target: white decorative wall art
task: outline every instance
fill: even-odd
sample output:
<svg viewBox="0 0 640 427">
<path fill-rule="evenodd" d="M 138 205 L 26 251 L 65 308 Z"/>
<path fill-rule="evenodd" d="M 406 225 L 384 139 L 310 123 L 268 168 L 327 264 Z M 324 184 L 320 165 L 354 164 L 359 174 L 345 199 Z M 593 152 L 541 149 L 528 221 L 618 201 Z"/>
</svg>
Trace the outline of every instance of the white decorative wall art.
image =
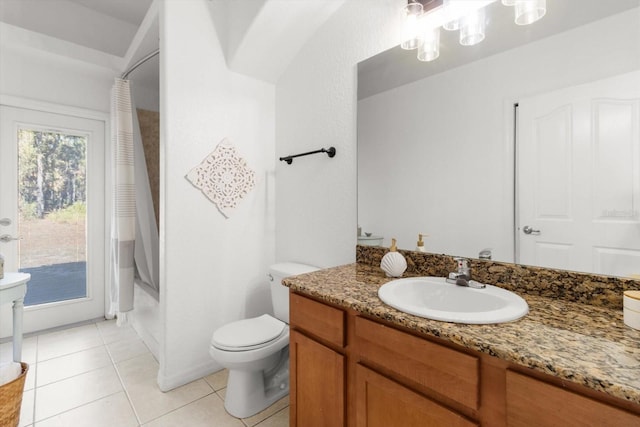
<svg viewBox="0 0 640 427">
<path fill-rule="evenodd" d="M 210 200 L 227 219 L 239 203 L 255 186 L 255 172 L 247 166 L 246 161 L 240 156 L 235 148 L 225 137 L 210 154 L 187 174 L 186 178 Z"/>
</svg>

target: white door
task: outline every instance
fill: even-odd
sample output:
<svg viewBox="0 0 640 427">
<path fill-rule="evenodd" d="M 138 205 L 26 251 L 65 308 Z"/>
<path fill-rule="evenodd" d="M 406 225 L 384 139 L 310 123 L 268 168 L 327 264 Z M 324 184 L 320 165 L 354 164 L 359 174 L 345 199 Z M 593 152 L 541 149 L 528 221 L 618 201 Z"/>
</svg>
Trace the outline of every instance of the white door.
<svg viewBox="0 0 640 427">
<path fill-rule="evenodd" d="M 32 275 L 25 298 L 24 331 L 30 332 L 104 316 L 105 278 L 105 121 L 7 106 L 0 106 L 0 220 L 0 251 L 5 257 L 5 271 L 25 271 Z M 0 306 L 0 338 L 11 335 L 10 306 Z"/>
<path fill-rule="evenodd" d="M 517 241 L 519 248 L 518 263 L 619 276 L 627 276 L 640 273 L 640 73 L 634 72 L 525 99 L 519 102 L 518 112 L 517 159 L 518 204 Z"/>
</svg>

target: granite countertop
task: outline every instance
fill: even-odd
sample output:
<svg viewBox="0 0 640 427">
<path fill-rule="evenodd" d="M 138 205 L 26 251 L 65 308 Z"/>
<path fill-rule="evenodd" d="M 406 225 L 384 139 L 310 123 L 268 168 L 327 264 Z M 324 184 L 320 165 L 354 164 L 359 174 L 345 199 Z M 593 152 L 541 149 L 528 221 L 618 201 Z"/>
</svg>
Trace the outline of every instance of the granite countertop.
<svg viewBox="0 0 640 427">
<path fill-rule="evenodd" d="M 640 332 L 624 325 L 622 310 L 601 307 L 534 295 L 520 294 L 529 304 L 529 314 L 514 322 L 486 325 L 457 324 L 426 319 L 401 312 L 384 304 L 377 296 L 378 287 L 390 280 L 378 267 L 354 263 L 284 279 L 284 284 L 297 292 L 402 326 L 428 336 L 435 336 L 470 349 L 484 353 L 604 392 L 615 397 L 640 405 Z"/>
</svg>

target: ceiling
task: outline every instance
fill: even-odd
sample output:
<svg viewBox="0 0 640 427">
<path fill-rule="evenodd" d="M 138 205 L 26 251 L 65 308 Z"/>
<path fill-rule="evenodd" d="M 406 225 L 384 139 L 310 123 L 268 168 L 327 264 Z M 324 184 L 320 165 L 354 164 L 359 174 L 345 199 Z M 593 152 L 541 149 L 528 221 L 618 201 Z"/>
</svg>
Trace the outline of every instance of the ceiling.
<svg viewBox="0 0 640 427">
<path fill-rule="evenodd" d="M 19 27 L 73 43 L 119 57 L 124 57 L 153 0 L 0 0 L 0 21 Z"/>
<path fill-rule="evenodd" d="M 127 22 L 136 26 L 139 26 L 143 19 L 153 0 L 68 0 L 95 11 L 119 20 Z"/>
<path fill-rule="evenodd" d="M 124 71 L 142 57 L 159 48 L 159 35 L 156 3 L 152 0 L 0 0 L 0 22 L 15 26 L 104 54 L 123 64 L 120 71 Z M 209 0 L 208 4 L 230 69 L 272 83 L 276 81 L 313 33 L 343 4 L 344 0 Z M 131 76 L 137 83 L 150 87 L 159 85 L 159 62 L 157 56 L 135 71 Z M 145 20 L 147 13 L 154 18 Z"/>
<path fill-rule="evenodd" d="M 143 56 L 159 48 L 159 33 L 157 19 L 151 19 L 140 32 L 141 25 L 154 0 L 0 0 L 0 22 L 41 34 L 48 37 L 70 43 L 70 49 L 62 49 L 56 53 L 76 59 L 80 59 L 113 68 L 115 76 L 122 73 Z M 159 58 L 155 57 L 131 75 L 137 86 L 146 88 L 151 91 L 157 91 L 159 87 Z M 52 45 L 47 43 L 42 45 L 46 49 Z"/>
</svg>

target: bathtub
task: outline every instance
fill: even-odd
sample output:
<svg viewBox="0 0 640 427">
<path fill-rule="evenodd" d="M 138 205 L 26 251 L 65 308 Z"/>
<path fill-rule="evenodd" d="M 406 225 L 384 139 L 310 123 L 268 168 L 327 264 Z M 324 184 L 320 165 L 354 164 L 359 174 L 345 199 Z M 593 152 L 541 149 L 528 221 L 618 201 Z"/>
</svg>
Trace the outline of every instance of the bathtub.
<svg viewBox="0 0 640 427">
<path fill-rule="evenodd" d="M 129 319 L 131 325 L 152 353 L 156 360 L 159 360 L 159 342 L 161 334 L 162 323 L 161 323 L 158 293 L 140 282 L 136 281 L 134 287 L 134 308 L 130 315 Z"/>
</svg>

